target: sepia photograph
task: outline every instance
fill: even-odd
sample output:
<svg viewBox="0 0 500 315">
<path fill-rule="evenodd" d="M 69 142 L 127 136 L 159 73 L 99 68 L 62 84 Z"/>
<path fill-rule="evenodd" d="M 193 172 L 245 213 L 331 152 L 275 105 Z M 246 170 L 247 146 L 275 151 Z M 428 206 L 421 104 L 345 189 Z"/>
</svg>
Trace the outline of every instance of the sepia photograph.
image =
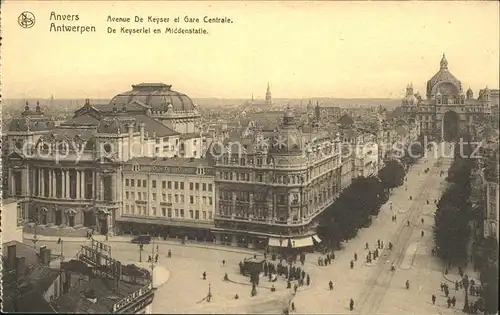
<svg viewBox="0 0 500 315">
<path fill-rule="evenodd" d="M 398 314 L 445 315 L 498 313 L 500 10 L 498 1 L 276 1 L 2 0 L 0 10 L 1 191 L 2 313 L 191 314 Z"/>
</svg>

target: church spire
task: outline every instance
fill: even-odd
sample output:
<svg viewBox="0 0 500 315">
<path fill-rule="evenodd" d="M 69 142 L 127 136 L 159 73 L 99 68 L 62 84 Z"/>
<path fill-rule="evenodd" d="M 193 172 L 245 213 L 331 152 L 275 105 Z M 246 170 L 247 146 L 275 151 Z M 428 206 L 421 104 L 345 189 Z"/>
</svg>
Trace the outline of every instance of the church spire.
<svg viewBox="0 0 500 315">
<path fill-rule="evenodd" d="M 448 69 L 448 63 L 444 53 L 443 54 L 440 64 L 440 68 L 441 70 L 445 70 Z"/>
<path fill-rule="evenodd" d="M 272 98 L 271 94 L 270 85 L 268 81 L 266 94 L 265 98 L 266 102 L 268 105 L 272 104 Z"/>
</svg>

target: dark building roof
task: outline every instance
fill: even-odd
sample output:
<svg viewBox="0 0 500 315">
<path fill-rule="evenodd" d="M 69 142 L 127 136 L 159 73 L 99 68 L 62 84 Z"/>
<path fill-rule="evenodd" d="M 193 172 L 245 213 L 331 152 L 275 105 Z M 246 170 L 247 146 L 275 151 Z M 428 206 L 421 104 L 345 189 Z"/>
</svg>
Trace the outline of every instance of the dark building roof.
<svg viewBox="0 0 500 315">
<path fill-rule="evenodd" d="M 192 100 L 186 95 L 177 91 L 171 90 L 171 85 L 167 85 L 162 83 L 140 83 L 142 84 L 132 85 L 132 90 L 118 94 L 110 102 L 110 104 L 115 104 L 118 108 L 135 100 L 149 106 L 154 110 L 158 110 L 162 111 L 167 109 L 167 104 L 172 104 L 174 111 L 189 111 L 194 110 L 195 106 Z"/>
<path fill-rule="evenodd" d="M 12 119 L 9 125 L 9 131 L 22 132 L 26 132 L 30 131 L 32 132 L 50 130 L 54 128 L 55 126 L 54 122 L 50 118 L 40 117 L 35 117 L 37 118 L 25 116 L 24 117 L 16 118 Z"/>
<path fill-rule="evenodd" d="M 116 134 L 124 134 L 128 133 L 128 125 L 133 124 L 133 132 L 140 132 L 140 124 L 144 124 L 144 131 L 151 137 L 155 136 L 160 137 L 179 135 L 178 132 L 164 125 L 160 122 L 146 115 L 136 115 L 132 116 L 126 115 L 107 116 L 100 122 L 97 128 L 97 133 Z"/>
<path fill-rule="evenodd" d="M 93 313 L 110 314 L 112 311 L 113 305 L 122 299 L 139 290 L 143 285 L 119 281 L 118 290 L 116 290 L 116 282 L 111 279 L 98 277 L 86 282 L 81 282 L 81 284 L 78 288 L 63 295 L 58 299 L 50 304 L 59 313 Z M 97 301 L 95 303 L 86 298 L 83 293 L 92 290 L 97 297 Z"/>
<path fill-rule="evenodd" d="M 345 126 L 350 126 L 355 123 L 354 122 L 354 121 L 349 114 L 346 113 L 339 118 L 338 123 Z"/>
<path fill-rule="evenodd" d="M 196 167 L 199 165 L 203 165 L 204 167 L 208 167 L 209 163 L 207 159 L 184 158 L 179 157 L 173 158 L 161 157 L 157 158 L 153 157 L 139 157 L 129 160 L 126 164 L 150 165 L 155 166 L 159 166 L 190 167 Z"/>
</svg>

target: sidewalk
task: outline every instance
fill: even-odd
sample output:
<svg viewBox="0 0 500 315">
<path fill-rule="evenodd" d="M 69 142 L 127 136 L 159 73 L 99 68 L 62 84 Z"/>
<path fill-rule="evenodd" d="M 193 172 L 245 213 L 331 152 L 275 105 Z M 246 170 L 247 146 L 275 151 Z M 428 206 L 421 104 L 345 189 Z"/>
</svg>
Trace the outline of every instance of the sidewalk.
<svg viewBox="0 0 500 315">
<path fill-rule="evenodd" d="M 252 255 L 256 254 L 261 255 L 257 250 L 233 248 L 233 247 L 222 246 L 208 243 L 194 243 L 189 241 L 184 244 L 181 244 L 180 241 L 166 240 L 155 238 L 153 243 L 160 244 L 166 244 L 174 246 L 182 246 L 195 248 L 208 249 L 220 251 L 239 253 L 245 254 Z M 108 244 L 117 243 L 131 243 L 132 237 L 128 236 L 115 236 L 109 237 L 107 242 L 105 235 L 94 235 L 93 238 L 98 241 Z M 90 239 L 83 237 L 69 237 L 65 238 L 60 238 L 65 242 L 81 243 L 84 244 L 91 241 Z M 53 242 L 57 242 L 60 237 L 50 236 L 37 235 L 37 241 Z M 23 238 L 24 242 L 28 241 L 31 242 L 35 236 L 32 234 L 24 233 Z"/>
</svg>

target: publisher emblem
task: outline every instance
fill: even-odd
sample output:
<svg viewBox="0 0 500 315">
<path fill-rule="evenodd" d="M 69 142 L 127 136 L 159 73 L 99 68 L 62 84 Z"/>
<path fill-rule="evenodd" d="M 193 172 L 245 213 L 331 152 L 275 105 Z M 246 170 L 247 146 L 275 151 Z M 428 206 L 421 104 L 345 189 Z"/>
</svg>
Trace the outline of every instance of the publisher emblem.
<svg viewBox="0 0 500 315">
<path fill-rule="evenodd" d="M 23 11 L 18 18 L 18 21 L 19 25 L 23 28 L 30 28 L 34 26 L 35 22 L 35 18 L 34 14 L 28 11 Z"/>
</svg>

